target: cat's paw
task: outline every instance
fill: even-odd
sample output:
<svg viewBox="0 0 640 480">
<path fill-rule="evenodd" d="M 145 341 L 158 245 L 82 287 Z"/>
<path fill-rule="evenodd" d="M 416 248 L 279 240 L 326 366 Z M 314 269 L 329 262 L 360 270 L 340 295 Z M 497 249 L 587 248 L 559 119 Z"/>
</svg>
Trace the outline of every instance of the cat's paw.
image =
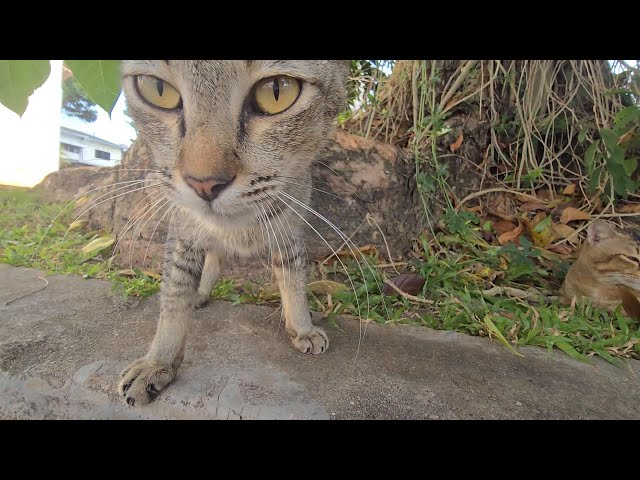
<svg viewBox="0 0 640 480">
<path fill-rule="evenodd" d="M 307 332 L 291 337 L 291 340 L 295 348 L 304 353 L 312 354 L 316 355 L 324 352 L 328 349 L 329 341 L 325 332 L 321 329 L 314 326 Z"/>
<path fill-rule="evenodd" d="M 142 358 L 135 361 L 120 373 L 122 378 L 118 386 L 118 393 L 125 398 L 127 404 L 131 406 L 148 404 L 155 399 L 158 395 L 175 377 L 177 371 L 169 366 L 157 365 L 152 364 L 146 358 Z"/>
<path fill-rule="evenodd" d="M 198 294 L 198 296 L 195 304 L 195 308 L 198 309 L 205 307 L 209 302 L 211 297 L 209 296 L 211 295 L 203 294 Z"/>
</svg>

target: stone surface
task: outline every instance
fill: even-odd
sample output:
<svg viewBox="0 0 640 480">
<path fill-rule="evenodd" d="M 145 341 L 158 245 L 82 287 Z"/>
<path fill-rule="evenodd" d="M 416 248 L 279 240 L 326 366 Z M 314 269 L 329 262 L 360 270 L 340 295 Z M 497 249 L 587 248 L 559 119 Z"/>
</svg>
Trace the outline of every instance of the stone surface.
<svg viewBox="0 0 640 480">
<path fill-rule="evenodd" d="M 129 408 L 114 392 L 121 370 L 131 361 L 145 353 L 155 331 L 160 298 L 126 300 L 113 293 L 109 283 L 69 276 L 48 276 L 48 287 L 14 301 L 9 300 L 44 286 L 42 272 L 0 265 L 0 419 L 150 418 L 207 419 L 571 419 L 640 419 L 640 362 L 630 360 L 625 368 L 618 368 L 596 359 L 593 365 L 584 364 L 559 353 L 533 347 L 520 349 L 525 358 L 515 356 L 496 341 L 418 327 L 366 325 L 366 333 L 359 348 L 359 323 L 350 320 L 338 319 L 339 330 L 316 318 L 328 331 L 331 341 L 329 352 L 318 356 L 305 356 L 293 349 L 280 323 L 279 311 L 272 308 L 215 301 L 197 312 L 185 359 L 174 383 L 149 406 Z"/>
</svg>

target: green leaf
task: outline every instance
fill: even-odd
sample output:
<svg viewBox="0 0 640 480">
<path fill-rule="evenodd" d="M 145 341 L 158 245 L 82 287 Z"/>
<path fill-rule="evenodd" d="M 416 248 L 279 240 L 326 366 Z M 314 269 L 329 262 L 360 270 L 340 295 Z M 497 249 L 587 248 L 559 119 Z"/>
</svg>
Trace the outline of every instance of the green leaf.
<svg viewBox="0 0 640 480">
<path fill-rule="evenodd" d="M 626 158 L 623 162 L 623 166 L 624 170 L 627 175 L 627 176 L 631 176 L 635 170 L 636 170 L 638 165 L 638 161 L 637 157 L 632 157 L 630 158 Z"/>
<path fill-rule="evenodd" d="M 595 155 L 597 150 L 598 142 L 593 142 L 586 151 L 585 156 L 585 164 L 589 173 L 593 172 L 595 164 Z"/>
<path fill-rule="evenodd" d="M 22 117 L 28 106 L 28 99 L 33 93 L 38 88 L 46 81 L 50 74 L 50 64 L 49 60 L 0 60 L 0 102 L 8 108 Z"/>
<path fill-rule="evenodd" d="M 72 71 L 75 78 L 81 85 L 91 100 L 102 108 L 111 115 L 112 110 L 120 94 L 121 89 L 120 78 L 120 61 L 116 60 L 66 60 L 65 63 Z"/>
<path fill-rule="evenodd" d="M 631 122 L 640 120 L 640 108 L 634 105 L 625 108 L 621 110 L 616 114 L 615 119 L 615 125 L 617 129 L 623 129 Z"/>
<path fill-rule="evenodd" d="M 495 336 L 496 335 L 501 342 L 506 346 L 515 354 L 521 357 L 524 357 L 524 355 L 518 352 L 511 346 L 503 335 L 491 320 L 489 315 L 486 315 L 483 320 L 491 336 L 492 332 Z"/>
<path fill-rule="evenodd" d="M 593 344 L 592 347 L 593 351 L 597 353 L 601 357 L 608 361 L 610 363 L 619 367 L 624 366 L 624 363 L 619 358 L 615 358 L 606 351 L 603 347 L 599 345 Z"/>
<path fill-rule="evenodd" d="M 592 363 L 588 358 L 574 349 L 569 343 L 561 341 L 557 341 L 554 345 L 573 358 L 582 362 L 590 364 Z"/>
<path fill-rule="evenodd" d="M 100 237 L 93 240 L 84 246 L 81 250 L 82 252 L 87 253 L 95 251 L 99 251 L 110 246 L 115 242 L 115 238 L 108 236 Z"/>
<path fill-rule="evenodd" d="M 69 230 L 80 228 L 87 224 L 87 220 L 76 220 L 69 225 Z"/>
<path fill-rule="evenodd" d="M 604 142 L 606 147 L 612 155 L 616 147 L 617 147 L 618 137 L 611 129 L 604 128 L 600 130 L 600 135 Z"/>
<path fill-rule="evenodd" d="M 588 133 L 588 130 L 586 129 L 581 129 L 578 134 L 577 140 L 578 138 L 578 143 L 582 143 L 585 140 Z"/>
<path fill-rule="evenodd" d="M 589 195 L 593 195 L 596 191 L 600 183 L 600 181 L 604 168 L 600 167 L 593 171 L 590 175 L 589 185 L 588 190 Z"/>
</svg>

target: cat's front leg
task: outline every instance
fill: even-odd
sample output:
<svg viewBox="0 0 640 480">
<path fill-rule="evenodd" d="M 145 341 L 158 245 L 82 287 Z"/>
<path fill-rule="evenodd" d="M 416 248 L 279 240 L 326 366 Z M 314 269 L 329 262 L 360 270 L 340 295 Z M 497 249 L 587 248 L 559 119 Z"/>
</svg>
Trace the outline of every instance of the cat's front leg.
<svg viewBox="0 0 640 480">
<path fill-rule="evenodd" d="M 283 258 L 279 255 L 274 255 L 272 262 L 273 270 L 280 290 L 282 305 L 285 317 L 285 327 L 295 348 L 304 353 L 313 354 L 319 354 L 325 352 L 329 345 L 329 340 L 325 332 L 312 324 L 307 300 L 306 287 L 307 274 L 306 269 L 306 263 L 302 252 L 296 250 Z"/>
<path fill-rule="evenodd" d="M 188 331 L 190 326 L 192 313 L 199 298 L 198 291 L 205 255 L 205 251 L 181 240 L 177 240 L 173 249 L 169 249 L 161 287 L 161 313 L 155 337 L 146 356 L 135 361 L 122 372 L 118 390 L 129 405 L 142 405 L 151 402 L 175 377 L 178 369 L 183 360 Z"/>
<path fill-rule="evenodd" d="M 209 301 L 211 297 L 211 292 L 219 277 L 222 267 L 222 256 L 216 252 L 207 252 L 205 259 L 199 286 L 198 291 L 198 300 L 196 304 L 196 308 L 204 307 Z"/>
</svg>

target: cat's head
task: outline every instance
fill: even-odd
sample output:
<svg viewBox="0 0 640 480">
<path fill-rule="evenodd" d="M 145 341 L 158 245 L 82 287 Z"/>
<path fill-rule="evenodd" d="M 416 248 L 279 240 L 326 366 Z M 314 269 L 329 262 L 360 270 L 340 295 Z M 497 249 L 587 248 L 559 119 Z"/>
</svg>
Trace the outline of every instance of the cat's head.
<svg viewBox="0 0 640 480">
<path fill-rule="evenodd" d="M 589 226 L 587 232 L 587 239 L 580 253 L 580 262 L 590 268 L 584 270 L 601 284 L 609 286 L 622 285 L 640 293 L 640 236 L 635 232 L 630 230 L 620 231 L 615 229 L 603 220 L 595 220 Z M 582 278 L 582 282 L 590 282 L 591 278 Z"/>
<path fill-rule="evenodd" d="M 345 108 L 346 84 L 349 63 L 342 61 L 301 61 L 160 60 L 156 61 L 124 61 L 122 69 L 124 90 L 129 110 L 141 138 L 151 150 L 154 168 L 171 188 L 173 201 L 208 219 L 224 221 L 252 211 L 257 204 L 273 197 L 278 189 L 286 190 L 296 183 L 308 182 L 308 167 L 325 143 L 333 127 L 337 114 Z"/>
</svg>

